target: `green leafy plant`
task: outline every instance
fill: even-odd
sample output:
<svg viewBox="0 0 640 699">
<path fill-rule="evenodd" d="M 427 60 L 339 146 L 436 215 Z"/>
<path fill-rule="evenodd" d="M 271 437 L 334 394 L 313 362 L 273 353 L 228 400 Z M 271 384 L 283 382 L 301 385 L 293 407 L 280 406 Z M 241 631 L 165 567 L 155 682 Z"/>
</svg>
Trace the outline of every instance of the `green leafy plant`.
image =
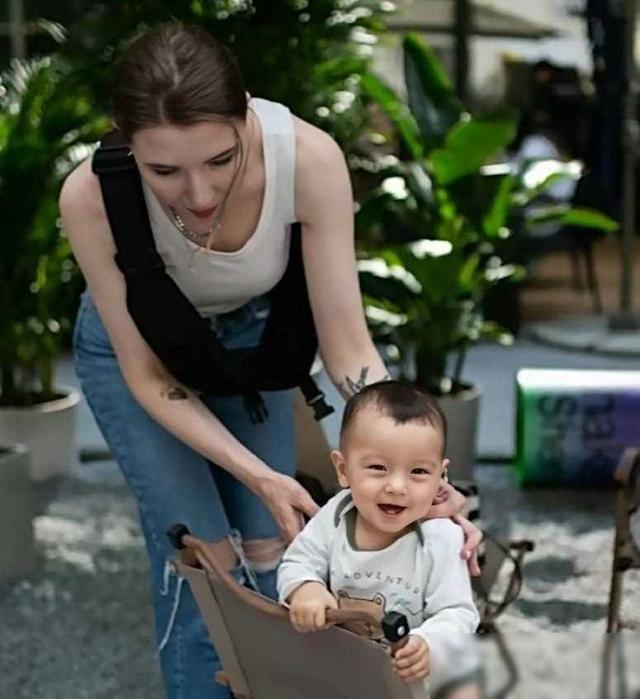
<svg viewBox="0 0 640 699">
<path fill-rule="evenodd" d="M 394 6 L 386 0 L 234 0 L 196 0 L 180 3 L 170 0 L 124 0 L 123 2 L 98 4 L 77 26 L 70 27 L 69 38 L 63 49 L 72 62 L 79 80 L 90 87 L 96 103 L 108 113 L 108 84 L 114 57 L 134 32 L 161 22 L 173 19 L 201 26 L 232 49 L 242 69 L 248 90 L 256 96 L 283 102 L 298 116 L 316 124 L 333 135 L 348 151 L 359 137 L 366 119 L 359 82 L 368 65 L 376 34 L 384 27 L 383 19 Z"/>
<path fill-rule="evenodd" d="M 367 315 L 373 335 L 404 378 L 414 378 L 437 394 L 454 393 L 466 387 L 461 376 L 468 347 L 484 338 L 506 343 L 512 341 L 508 332 L 483 317 L 483 306 L 488 290 L 498 283 L 521 277 L 523 272 L 517 265 L 504 262 L 504 253 L 513 235 L 542 218 L 608 230 L 617 224 L 598 212 L 568 207 L 530 211 L 526 207 L 557 178 L 571 173 L 560 164 L 541 179 L 528 178 L 530 163 L 517 173 L 507 166 L 487 167 L 487 163 L 497 160 L 516 134 L 516 115 L 505 112 L 472 115 L 464 109 L 431 49 L 412 34 L 403 40 L 407 104 L 377 77 L 368 74 L 362 81 L 363 89 L 384 113 L 394 128 L 400 157 L 388 153 L 352 160 L 353 167 L 368 171 L 376 183 L 361 203 L 356 220 L 361 253 L 359 267 Z M 455 354 L 453 370 L 448 372 L 448 355 Z"/>
<path fill-rule="evenodd" d="M 64 302 L 74 278 L 74 266 L 67 241 L 61 235 L 58 226 L 57 198 L 63 177 L 89 152 L 83 144 L 94 141 L 106 127 L 105 119 L 96 118 L 89 96 L 77 86 L 69 83 L 69 67 L 56 57 L 14 62 L 0 80 L 0 405 L 29 405 L 57 397 L 53 382 L 54 361 L 59 352 L 61 335 L 71 322 L 61 309 L 70 307 Z"/>
</svg>

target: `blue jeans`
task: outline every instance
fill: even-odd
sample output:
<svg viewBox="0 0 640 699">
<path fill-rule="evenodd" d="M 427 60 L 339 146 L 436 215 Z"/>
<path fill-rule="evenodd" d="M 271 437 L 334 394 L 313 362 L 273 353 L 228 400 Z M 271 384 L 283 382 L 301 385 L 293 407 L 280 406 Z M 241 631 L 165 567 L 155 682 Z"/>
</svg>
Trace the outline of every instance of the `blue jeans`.
<svg viewBox="0 0 640 699">
<path fill-rule="evenodd" d="M 235 541 L 273 538 L 279 535 L 278 529 L 265 505 L 243 485 L 221 468 L 209 462 L 154 421 L 135 400 L 124 382 L 111 343 L 90 297 L 85 293 L 80 306 L 74 336 L 76 370 L 90 408 L 137 502 L 142 528 L 151 565 L 153 599 L 157 640 L 167 696 L 171 699 L 228 699 L 231 695 L 227 688 L 215 684 L 213 678 L 220 664 L 188 584 L 178 576 L 170 562 L 174 555 L 165 533 L 170 524 L 182 521 L 198 537 L 207 541 L 217 541 L 229 536 Z M 240 397 L 203 397 L 204 403 L 240 441 L 272 468 L 289 476 L 295 473 L 295 457 L 292 390 L 263 393 L 269 416 L 262 424 L 252 424 Z M 230 348 L 255 346 L 259 341 L 269 308 L 263 299 L 254 299 L 238 310 L 211 318 L 222 344 Z M 250 574 L 263 594 L 275 597 L 275 570 Z"/>
</svg>

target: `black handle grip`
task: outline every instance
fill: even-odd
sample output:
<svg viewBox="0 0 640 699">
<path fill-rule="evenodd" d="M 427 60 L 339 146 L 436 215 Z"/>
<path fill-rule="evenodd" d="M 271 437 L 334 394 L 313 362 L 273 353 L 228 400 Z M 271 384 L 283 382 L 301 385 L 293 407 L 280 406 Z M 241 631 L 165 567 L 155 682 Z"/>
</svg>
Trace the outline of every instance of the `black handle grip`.
<svg viewBox="0 0 640 699">
<path fill-rule="evenodd" d="M 398 612 L 391 611 L 384 615 L 381 625 L 383 633 L 386 639 L 393 645 L 398 644 L 402 645 L 409 633 L 410 629 L 408 621 L 406 616 Z"/>
<path fill-rule="evenodd" d="M 169 527 L 166 533 L 169 540 L 173 547 L 177 550 L 182 550 L 184 547 L 182 540 L 183 536 L 191 534 L 187 526 L 181 523 L 175 523 Z"/>
</svg>

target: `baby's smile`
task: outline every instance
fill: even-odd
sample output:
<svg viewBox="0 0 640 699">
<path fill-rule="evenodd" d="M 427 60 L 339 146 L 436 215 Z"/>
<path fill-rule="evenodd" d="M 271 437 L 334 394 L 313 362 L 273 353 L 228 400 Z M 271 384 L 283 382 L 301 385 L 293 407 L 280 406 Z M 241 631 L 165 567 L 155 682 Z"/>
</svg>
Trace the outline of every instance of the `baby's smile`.
<svg viewBox="0 0 640 699">
<path fill-rule="evenodd" d="M 381 503 L 377 506 L 384 514 L 389 516 L 394 517 L 403 513 L 407 508 L 403 506 L 392 504 L 385 503 Z"/>
</svg>

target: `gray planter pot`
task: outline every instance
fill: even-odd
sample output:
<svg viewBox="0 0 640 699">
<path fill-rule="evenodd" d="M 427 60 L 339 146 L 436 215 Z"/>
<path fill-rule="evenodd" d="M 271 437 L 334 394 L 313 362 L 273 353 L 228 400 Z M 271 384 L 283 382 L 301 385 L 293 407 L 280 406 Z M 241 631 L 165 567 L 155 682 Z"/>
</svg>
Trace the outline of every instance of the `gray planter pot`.
<svg viewBox="0 0 640 699">
<path fill-rule="evenodd" d="M 448 427 L 448 437 L 446 455 L 450 460 L 449 475 L 454 484 L 458 482 L 468 482 L 474 480 L 473 474 L 475 463 L 480 400 L 481 395 L 478 389 L 473 387 L 454 396 L 447 396 L 437 399 L 447 419 Z"/>
<path fill-rule="evenodd" d="M 34 505 L 29 470 L 29 453 L 24 445 L 15 445 L 11 447 L 0 447 L 0 581 L 29 575 L 35 567 L 36 561 L 33 530 Z"/>
<path fill-rule="evenodd" d="M 67 472 L 77 459 L 75 444 L 75 424 L 80 395 L 78 391 L 69 387 L 58 387 L 59 392 L 66 394 L 62 398 L 30 407 L 0 407 L 0 444 L 25 444 L 31 456 L 31 476 L 33 481 L 41 481 Z"/>
</svg>

